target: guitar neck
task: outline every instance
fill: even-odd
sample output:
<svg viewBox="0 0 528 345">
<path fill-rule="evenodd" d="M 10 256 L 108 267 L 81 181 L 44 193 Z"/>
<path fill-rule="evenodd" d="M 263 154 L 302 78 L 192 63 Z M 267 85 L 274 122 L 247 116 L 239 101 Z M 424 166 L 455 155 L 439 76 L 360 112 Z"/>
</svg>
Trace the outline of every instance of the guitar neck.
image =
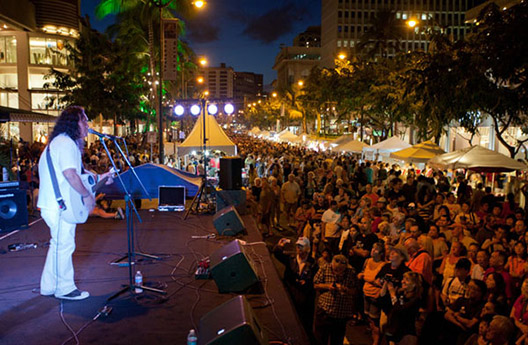
<svg viewBox="0 0 528 345">
<path fill-rule="evenodd" d="M 108 177 L 105 177 L 99 181 L 91 188 L 92 193 L 97 193 L 98 190 L 105 184 L 108 179 Z"/>
</svg>

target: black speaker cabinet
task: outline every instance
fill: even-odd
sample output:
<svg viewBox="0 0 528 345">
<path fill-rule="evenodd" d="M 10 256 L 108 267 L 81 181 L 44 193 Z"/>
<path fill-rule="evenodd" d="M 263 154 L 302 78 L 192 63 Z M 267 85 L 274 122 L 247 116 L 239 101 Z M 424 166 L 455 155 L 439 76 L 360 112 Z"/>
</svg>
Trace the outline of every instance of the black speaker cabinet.
<svg viewBox="0 0 528 345">
<path fill-rule="evenodd" d="M 230 206 L 235 206 L 237 212 L 241 215 L 245 215 L 249 213 L 249 209 L 246 200 L 246 190 L 217 190 L 216 193 L 216 211 L 218 212 L 224 208 Z"/>
<path fill-rule="evenodd" d="M 223 236 L 233 236 L 245 230 L 245 225 L 242 219 L 234 206 L 228 206 L 219 211 L 214 215 L 213 220 L 213 224 L 218 233 Z"/>
<path fill-rule="evenodd" d="M 225 157 L 220 159 L 219 183 L 219 187 L 224 190 L 236 190 L 242 188 L 242 159 L 239 157 Z"/>
<path fill-rule="evenodd" d="M 9 231 L 28 227 L 28 218 L 27 201 L 26 190 L 9 189 L 0 191 L 0 232 L 5 231 Z"/>
<path fill-rule="evenodd" d="M 205 315 L 200 320 L 198 334 L 198 345 L 268 345 L 268 335 L 256 317 L 255 313 L 244 296 L 239 295 L 217 307 Z"/>
<path fill-rule="evenodd" d="M 244 247 L 240 244 L 239 240 L 235 240 L 215 251 L 210 257 L 211 274 L 218 288 L 220 293 L 235 292 L 242 292 L 258 282 L 258 278 L 253 261 L 245 252 Z"/>
</svg>

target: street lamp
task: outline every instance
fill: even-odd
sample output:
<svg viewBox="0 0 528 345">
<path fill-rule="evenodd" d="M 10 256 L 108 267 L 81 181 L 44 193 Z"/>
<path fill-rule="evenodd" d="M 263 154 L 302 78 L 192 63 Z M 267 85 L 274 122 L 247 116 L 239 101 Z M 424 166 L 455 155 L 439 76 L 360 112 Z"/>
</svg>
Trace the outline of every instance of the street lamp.
<svg viewBox="0 0 528 345">
<path fill-rule="evenodd" d="M 159 11 L 160 31 L 160 42 L 159 75 L 159 79 L 157 83 L 159 83 L 159 88 L 158 117 L 158 129 L 159 159 L 160 164 L 164 164 L 164 154 L 163 131 L 163 84 L 164 42 L 164 28 L 163 17 L 162 13 L 164 8 L 166 8 L 175 0 L 150 0 L 154 6 L 158 7 Z M 198 0 L 192 3 L 196 8 L 201 8 L 205 5 L 205 1 Z M 173 20 L 179 21 L 178 17 Z"/>
</svg>

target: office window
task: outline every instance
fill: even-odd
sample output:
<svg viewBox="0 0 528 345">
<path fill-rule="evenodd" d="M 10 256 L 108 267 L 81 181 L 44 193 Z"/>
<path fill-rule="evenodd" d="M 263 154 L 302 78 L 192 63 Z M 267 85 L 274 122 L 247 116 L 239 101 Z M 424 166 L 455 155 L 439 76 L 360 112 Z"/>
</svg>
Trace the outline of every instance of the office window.
<svg viewBox="0 0 528 345">
<path fill-rule="evenodd" d="M 16 40 L 15 36 L 0 36 L 0 63 L 16 63 Z"/>
</svg>

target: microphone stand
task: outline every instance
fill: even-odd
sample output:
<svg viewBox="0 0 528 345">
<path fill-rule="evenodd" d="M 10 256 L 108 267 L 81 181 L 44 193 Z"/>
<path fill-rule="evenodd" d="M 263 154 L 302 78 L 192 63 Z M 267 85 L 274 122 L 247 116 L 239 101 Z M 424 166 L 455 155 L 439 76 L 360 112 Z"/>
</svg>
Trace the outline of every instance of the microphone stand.
<svg viewBox="0 0 528 345">
<path fill-rule="evenodd" d="M 144 290 L 162 294 L 166 294 L 166 291 L 153 288 L 142 285 L 136 285 L 132 269 L 132 265 L 134 264 L 136 255 L 139 255 L 159 260 L 161 258 L 143 253 L 136 253 L 134 249 L 133 215 L 131 211 L 131 207 L 141 224 L 142 221 L 133 202 L 130 194 L 119 172 L 107 146 L 103 136 L 98 136 L 106 152 L 113 167 L 117 173 L 118 178 L 125 194 L 125 195 L 127 230 L 127 241 L 128 251 L 126 256 L 112 263 L 115 264 L 128 257 L 127 267 L 128 265 L 129 280 L 129 284 L 122 286 L 124 287 L 106 300 L 109 301 L 119 296 L 128 290 L 133 293 L 136 287 Z M 125 161 L 133 171 L 140 184 L 151 201 L 150 195 L 138 177 L 129 161 L 117 143 L 115 137 L 111 137 L 111 139 L 119 151 Z"/>
</svg>

